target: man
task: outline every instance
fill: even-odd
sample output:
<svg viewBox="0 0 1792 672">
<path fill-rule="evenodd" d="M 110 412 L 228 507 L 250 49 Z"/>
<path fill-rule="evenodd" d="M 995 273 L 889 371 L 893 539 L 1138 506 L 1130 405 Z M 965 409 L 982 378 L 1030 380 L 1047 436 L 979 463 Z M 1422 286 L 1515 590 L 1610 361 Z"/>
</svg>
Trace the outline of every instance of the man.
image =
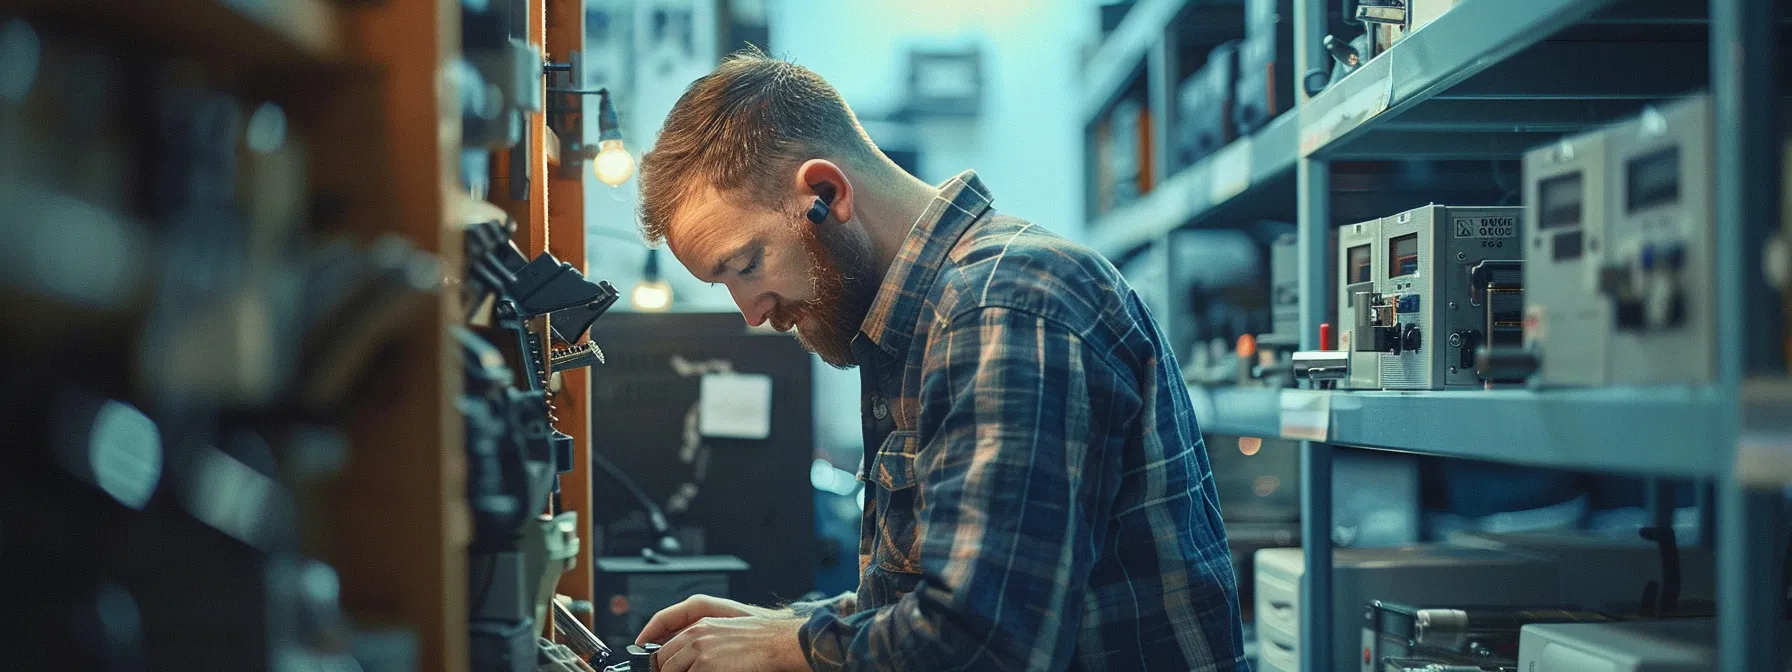
<svg viewBox="0 0 1792 672">
<path fill-rule="evenodd" d="M 909 176 L 873 146 L 836 90 L 809 70 L 752 51 L 736 55 L 690 86 L 669 115 L 654 149 L 643 158 L 640 213 L 647 238 L 662 241 L 698 279 L 726 286 L 750 325 L 794 329 L 803 344 L 831 365 L 862 370 L 866 492 L 858 590 L 826 601 L 773 610 L 702 595 L 658 613 L 638 641 L 666 642 L 656 658 L 659 670 L 1244 670 L 1236 587 L 1210 467 L 1175 360 L 1144 306 L 1111 265 L 1091 251 L 991 208 L 989 191 L 970 171 L 934 187 Z"/>
</svg>

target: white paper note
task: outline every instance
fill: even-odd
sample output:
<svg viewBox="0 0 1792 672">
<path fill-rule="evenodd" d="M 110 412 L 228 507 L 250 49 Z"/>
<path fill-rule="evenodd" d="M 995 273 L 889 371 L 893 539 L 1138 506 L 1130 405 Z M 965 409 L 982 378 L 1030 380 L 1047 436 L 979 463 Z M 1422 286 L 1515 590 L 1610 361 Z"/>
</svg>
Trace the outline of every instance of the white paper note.
<svg viewBox="0 0 1792 672">
<path fill-rule="evenodd" d="M 764 439 L 769 437 L 771 426 L 772 379 L 769 375 L 753 374 L 718 373 L 704 375 L 701 381 L 699 420 L 699 432 L 705 437 L 751 439 Z"/>
</svg>

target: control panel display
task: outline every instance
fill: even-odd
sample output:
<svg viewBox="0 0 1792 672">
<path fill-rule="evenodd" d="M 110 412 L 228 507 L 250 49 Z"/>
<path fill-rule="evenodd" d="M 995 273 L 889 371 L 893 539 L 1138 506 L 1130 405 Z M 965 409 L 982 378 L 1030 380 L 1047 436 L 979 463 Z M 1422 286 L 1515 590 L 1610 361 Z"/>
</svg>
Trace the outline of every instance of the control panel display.
<svg viewBox="0 0 1792 672">
<path fill-rule="evenodd" d="M 1371 248 L 1367 245 L 1351 247 L 1348 251 L 1348 261 L 1349 267 L 1346 284 L 1352 284 L 1373 281 Z"/>
<path fill-rule="evenodd" d="M 1584 200 L 1583 174 L 1577 171 L 1541 181 L 1538 185 L 1538 228 L 1545 229 L 1579 227 L 1583 224 Z"/>
<path fill-rule="evenodd" d="M 1420 261 L 1419 248 L 1420 244 L 1418 233 L 1411 233 L 1394 238 L 1389 241 L 1389 277 L 1391 278 L 1414 274 L 1418 272 Z"/>
<path fill-rule="evenodd" d="M 1676 203 L 1680 198 L 1680 148 L 1674 145 L 1628 161 L 1626 172 L 1627 176 L 1626 193 L 1627 212 L 1634 212 L 1648 208 Z"/>
</svg>

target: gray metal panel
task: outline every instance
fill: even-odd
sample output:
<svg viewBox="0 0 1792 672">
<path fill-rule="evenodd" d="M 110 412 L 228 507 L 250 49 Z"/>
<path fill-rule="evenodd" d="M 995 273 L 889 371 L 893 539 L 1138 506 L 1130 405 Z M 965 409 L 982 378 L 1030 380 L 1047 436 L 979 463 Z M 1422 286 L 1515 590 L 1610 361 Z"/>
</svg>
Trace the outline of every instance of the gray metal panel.
<svg viewBox="0 0 1792 672">
<path fill-rule="evenodd" d="M 1333 635 L 1329 623 L 1333 600 L 1333 550 L 1331 539 L 1333 520 L 1333 446 L 1322 442 L 1304 441 L 1301 445 L 1301 536 L 1304 549 L 1301 588 L 1303 607 L 1299 623 L 1300 670 L 1322 670 L 1331 664 Z M 1295 162 L 1301 323 L 1300 342 L 1303 349 L 1318 349 L 1318 326 L 1327 320 L 1327 297 L 1332 292 L 1327 263 L 1328 233 L 1331 229 L 1331 166 L 1323 160 L 1301 158 Z M 1319 47 L 1321 37 L 1326 31 L 1331 0 L 1294 0 L 1295 91 L 1303 93 L 1299 78 L 1306 72 L 1329 63 L 1329 55 Z M 1283 118 L 1303 118 L 1303 111 L 1314 102 L 1303 96 L 1292 113 Z M 1298 132 L 1290 149 L 1298 150 Z"/>
<path fill-rule="evenodd" d="M 1710 33 L 1712 97 L 1715 125 L 1716 285 L 1722 288 L 1717 298 L 1718 381 L 1734 404 L 1714 434 L 1729 447 L 1741 440 L 1741 421 L 1737 401 L 1744 372 L 1773 371 L 1783 374 L 1774 345 L 1780 334 L 1761 278 L 1756 258 L 1764 236 L 1779 223 L 1776 152 L 1781 145 L 1776 84 L 1777 53 L 1774 3 L 1745 0 L 1712 0 Z M 1784 531 L 1784 493 L 1748 491 L 1735 477 L 1719 481 L 1719 584 L 1718 609 L 1720 669 L 1730 672 L 1771 669 L 1780 662 L 1782 615 L 1779 591 L 1761 589 L 1775 584 L 1775 566 Z"/>
</svg>

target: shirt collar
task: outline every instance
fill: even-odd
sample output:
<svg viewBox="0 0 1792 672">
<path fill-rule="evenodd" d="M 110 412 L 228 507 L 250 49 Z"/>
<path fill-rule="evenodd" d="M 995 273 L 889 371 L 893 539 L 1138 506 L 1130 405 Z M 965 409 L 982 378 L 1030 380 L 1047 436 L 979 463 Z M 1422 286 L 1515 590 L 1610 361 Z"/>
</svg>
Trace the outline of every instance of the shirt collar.
<svg viewBox="0 0 1792 672">
<path fill-rule="evenodd" d="M 939 185 L 937 195 L 919 217 L 899 250 L 861 327 L 861 334 L 893 356 L 900 356 L 907 348 L 918 320 L 947 254 L 964 232 L 991 207 L 992 197 L 974 171 L 967 170 Z"/>
</svg>

